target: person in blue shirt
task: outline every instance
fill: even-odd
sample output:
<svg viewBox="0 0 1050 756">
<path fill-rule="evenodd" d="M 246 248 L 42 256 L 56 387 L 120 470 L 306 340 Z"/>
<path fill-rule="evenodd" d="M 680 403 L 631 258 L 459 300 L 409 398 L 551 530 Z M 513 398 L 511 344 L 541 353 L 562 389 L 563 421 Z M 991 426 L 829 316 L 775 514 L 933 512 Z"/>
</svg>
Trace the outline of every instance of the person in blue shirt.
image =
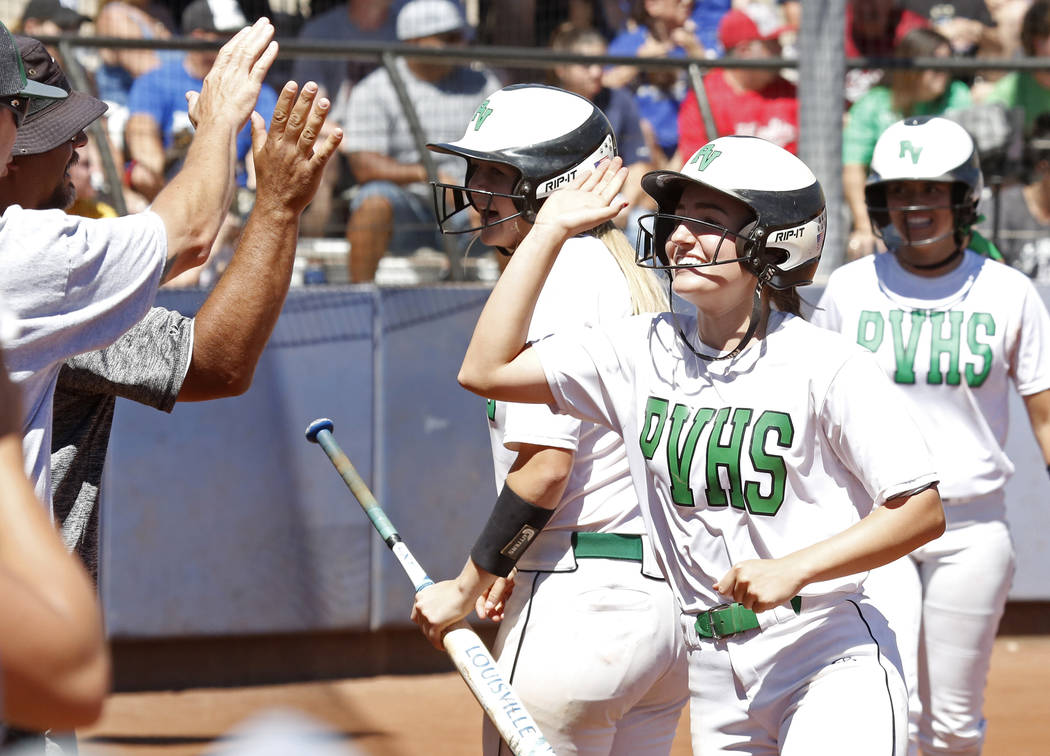
<svg viewBox="0 0 1050 756">
<path fill-rule="evenodd" d="M 644 0 L 637 3 L 632 18 L 636 25 L 622 31 L 610 42 L 608 55 L 660 58 L 673 57 L 701 58 L 718 53 L 716 48 L 706 49 L 699 36 L 702 28 L 693 17 L 697 3 L 662 0 Z M 678 142 L 678 110 L 687 93 L 687 84 L 683 72 L 677 69 L 647 70 L 632 66 L 616 66 L 607 71 L 603 81 L 609 87 L 631 86 L 634 90 L 639 112 L 651 128 L 662 155 L 654 154 L 653 161 L 656 166 L 682 162 L 676 158 Z M 699 3 L 706 9 L 712 3 Z"/>
<path fill-rule="evenodd" d="M 212 50 L 189 51 L 181 60 L 170 61 L 136 79 L 131 88 L 128 104 L 130 114 L 125 135 L 129 161 L 125 173 L 126 183 L 148 201 L 152 200 L 179 168 L 192 137 L 193 127 L 189 118 L 185 93 L 192 90 L 200 91 L 204 77 L 214 64 L 217 52 Z M 196 39 L 219 40 L 240 29 L 247 23 L 235 0 L 209 3 L 205 0 L 195 0 L 182 13 L 183 32 Z M 237 185 L 243 187 L 248 184 L 244 160 L 251 147 L 250 127 L 246 123 L 237 136 Z M 255 108 L 263 117 L 268 127 L 277 99 L 276 91 L 264 84 L 260 92 Z"/>
</svg>

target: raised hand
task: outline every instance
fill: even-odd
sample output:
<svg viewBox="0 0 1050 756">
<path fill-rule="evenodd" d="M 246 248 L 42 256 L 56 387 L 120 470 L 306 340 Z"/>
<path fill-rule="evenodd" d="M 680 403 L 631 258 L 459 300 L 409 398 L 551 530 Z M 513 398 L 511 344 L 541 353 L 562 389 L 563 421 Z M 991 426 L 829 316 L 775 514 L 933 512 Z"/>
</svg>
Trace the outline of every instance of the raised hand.
<svg viewBox="0 0 1050 756">
<path fill-rule="evenodd" d="M 328 161 L 334 153 L 343 136 L 341 128 L 325 129 L 325 122 L 330 109 L 330 102 L 325 98 L 317 99 L 318 87 L 314 82 L 307 82 L 297 97 L 297 83 L 288 81 L 279 95 L 271 120 L 269 132 L 265 130 L 265 122 L 258 113 L 252 112 L 252 148 L 256 171 L 257 201 L 270 202 L 300 214 L 313 198 Z M 323 133 L 327 134 L 317 143 Z"/>
<path fill-rule="evenodd" d="M 555 192 L 548 197 L 537 215 L 534 225 L 536 229 L 553 231 L 566 239 L 595 227 L 612 219 L 629 204 L 617 198 L 628 174 L 621 158 L 617 156 L 600 164 L 592 171 L 578 178 L 566 187 Z"/>
<path fill-rule="evenodd" d="M 277 55 L 278 45 L 273 39 L 275 31 L 273 25 L 264 17 L 238 32 L 219 50 L 215 63 L 204 79 L 201 93 L 187 93 L 189 117 L 195 126 L 213 122 L 230 122 L 238 131 L 250 116 L 257 100 L 265 76 Z"/>
</svg>

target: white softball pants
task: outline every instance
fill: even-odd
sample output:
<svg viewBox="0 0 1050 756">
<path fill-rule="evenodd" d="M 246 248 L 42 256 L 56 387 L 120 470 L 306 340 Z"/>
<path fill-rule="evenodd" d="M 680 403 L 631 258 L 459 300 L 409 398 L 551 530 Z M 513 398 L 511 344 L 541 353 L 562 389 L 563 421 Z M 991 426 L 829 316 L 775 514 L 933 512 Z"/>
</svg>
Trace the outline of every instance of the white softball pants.
<svg viewBox="0 0 1050 756">
<path fill-rule="evenodd" d="M 574 572 L 520 572 L 492 651 L 500 666 L 558 756 L 629 756 L 669 754 L 682 708 L 688 700 L 686 653 L 679 629 L 677 604 L 666 582 L 642 575 L 640 562 L 581 558 Z M 486 719 L 483 734 L 484 756 L 509 756 L 509 749 L 502 745 L 494 728 Z"/>
<path fill-rule="evenodd" d="M 986 727 L 983 714 L 984 696 L 994 642 L 1014 574 L 1015 554 L 1006 520 L 1003 491 L 960 503 L 945 502 L 946 534 L 916 550 L 899 564 L 888 565 L 895 577 L 873 574 L 865 584 L 866 593 L 891 619 L 891 624 L 902 638 L 902 657 L 912 694 L 912 735 L 926 756 L 977 756 L 982 750 Z M 910 576 L 901 571 L 902 567 L 911 569 Z M 909 586 L 918 585 L 918 596 Z"/>
<path fill-rule="evenodd" d="M 810 601 L 824 606 L 808 609 L 805 597 L 799 616 L 784 606 L 758 615 L 763 627 L 721 639 L 699 639 L 692 627 L 695 616 L 683 615 L 682 621 L 689 648 L 692 752 L 697 756 L 726 754 L 760 756 L 903 756 L 907 747 L 907 696 L 892 635 L 882 614 L 859 595 Z"/>
</svg>

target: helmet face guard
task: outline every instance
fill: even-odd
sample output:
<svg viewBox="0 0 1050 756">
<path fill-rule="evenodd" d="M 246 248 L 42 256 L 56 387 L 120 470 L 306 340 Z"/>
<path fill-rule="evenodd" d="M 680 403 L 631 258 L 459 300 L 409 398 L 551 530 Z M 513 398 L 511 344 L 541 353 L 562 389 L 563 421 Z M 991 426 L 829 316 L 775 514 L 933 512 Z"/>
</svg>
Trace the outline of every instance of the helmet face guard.
<svg viewBox="0 0 1050 756">
<path fill-rule="evenodd" d="M 923 239 L 914 239 L 907 224 L 900 228 L 892 221 L 891 212 L 887 198 L 887 188 L 894 180 L 869 184 L 866 188 L 866 203 L 874 234 L 892 248 L 898 244 L 904 244 L 910 247 L 919 247 L 934 244 L 952 236 L 957 244 L 962 245 L 969 236 L 972 227 L 977 221 L 977 205 L 970 195 L 970 187 L 962 182 L 953 182 L 951 186 L 951 199 L 947 203 L 935 205 L 910 205 L 893 208 L 892 212 L 906 216 L 911 213 L 929 212 L 948 209 L 952 214 L 952 227 L 947 232 Z"/>
<path fill-rule="evenodd" d="M 692 269 L 732 263 L 743 263 L 754 269 L 754 258 L 755 238 L 740 232 L 734 232 L 723 226 L 687 216 L 658 212 L 641 216 L 638 221 L 639 225 L 636 264 L 642 267 L 664 270 Z M 667 247 L 671 235 L 679 225 L 685 225 L 692 234 L 697 235 L 703 233 L 718 234 L 720 238 L 714 255 L 709 262 L 693 262 L 681 264 L 672 262 L 667 253 Z M 749 223 L 744 229 L 753 229 L 754 223 Z"/>
<path fill-rule="evenodd" d="M 524 205 L 526 198 L 520 194 L 509 194 L 469 188 L 465 186 L 431 181 L 435 213 L 442 234 L 459 234 L 476 232 L 522 216 L 523 212 L 520 208 Z M 469 208 L 476 210 L 482 218 L 486 217 L 496 197 L 504 197 L 513 200 L 519 212 L 498 219 L 494 221 L 466 227 L 461 227 L 448 221 Z"/>
</svg>

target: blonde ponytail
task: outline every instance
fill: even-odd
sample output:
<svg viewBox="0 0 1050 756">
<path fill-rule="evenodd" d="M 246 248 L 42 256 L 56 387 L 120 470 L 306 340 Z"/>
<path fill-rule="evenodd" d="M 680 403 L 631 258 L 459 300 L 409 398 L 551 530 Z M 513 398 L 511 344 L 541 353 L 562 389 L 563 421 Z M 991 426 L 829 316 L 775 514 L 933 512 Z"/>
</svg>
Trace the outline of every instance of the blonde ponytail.
<svg viewBox="0 0 1050 756">
<path fill-rule="evenodd" d="M 635 261 L 635 251 L 623 232 L 610 221 L 595 228 L 592 232 L 608 249 L 619 266 L 627 282 L 632 304 L 632 315 L 647 312 L 664 312 L 668 310 L 667 289 L 650 269 L 638 266 Z"/>
</svg>

